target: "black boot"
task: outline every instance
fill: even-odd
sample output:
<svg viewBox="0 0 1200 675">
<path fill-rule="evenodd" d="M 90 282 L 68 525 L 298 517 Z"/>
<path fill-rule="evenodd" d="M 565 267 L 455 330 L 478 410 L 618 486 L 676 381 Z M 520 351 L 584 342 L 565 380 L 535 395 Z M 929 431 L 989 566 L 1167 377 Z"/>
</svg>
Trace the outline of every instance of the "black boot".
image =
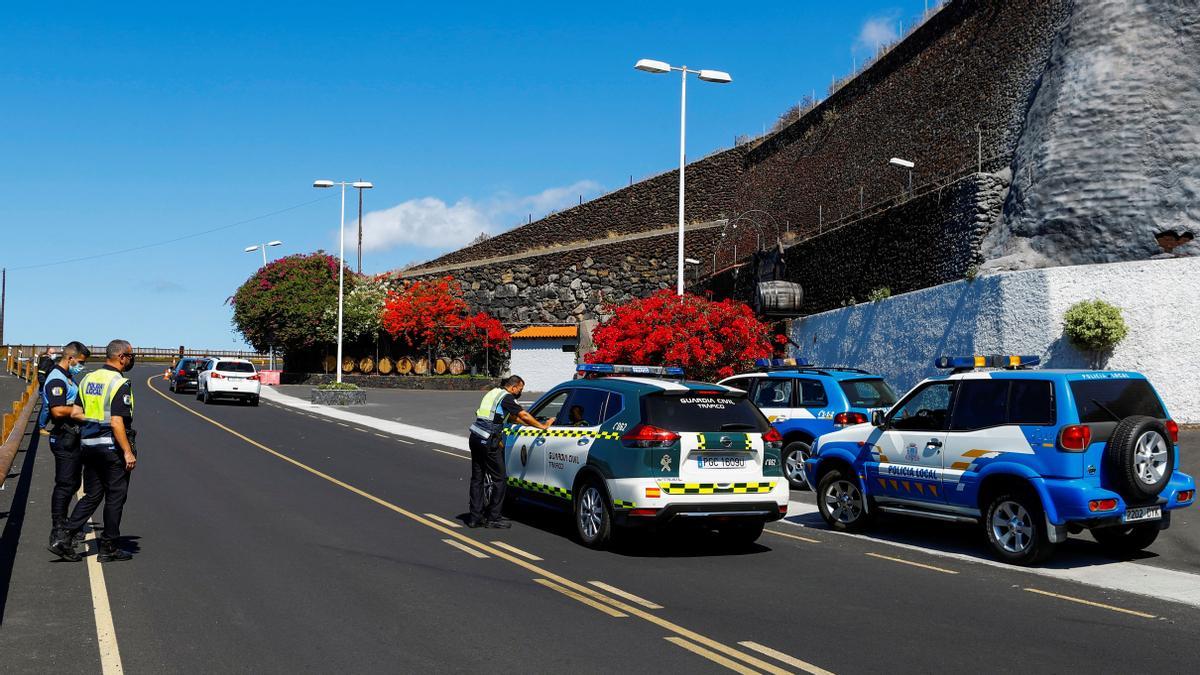
<svg viewBox="0 0 1200 675">
<path fill-rule="evenodd" d="M 63 532 L 65 529 L 65 518 L 54 518 L 53 520 L 52 529 L 49 536 L 48 546 L 53 546 L 55 542 L 63 538 Z"/>
<path fill-rule="evenodd" d="M 60 559 L 72 562 L 78 562 L 82 559 L 81 555 L 77 552 L 72 542 L 75 533 L 70 531 L 71 530 L 61 529 L 62 537 L 53 540 L 48 548 L 49 551 L 60 557 Z"/>
<path fill-rule="evenodd" d="M 105 541 L 101 541 L 99 547 L 99 551 L 97 559 L 99 563 L 117 562 L 130 560 L 133 555 L 122 549 L 118 548 L 115 542 Z"/>
</svg>

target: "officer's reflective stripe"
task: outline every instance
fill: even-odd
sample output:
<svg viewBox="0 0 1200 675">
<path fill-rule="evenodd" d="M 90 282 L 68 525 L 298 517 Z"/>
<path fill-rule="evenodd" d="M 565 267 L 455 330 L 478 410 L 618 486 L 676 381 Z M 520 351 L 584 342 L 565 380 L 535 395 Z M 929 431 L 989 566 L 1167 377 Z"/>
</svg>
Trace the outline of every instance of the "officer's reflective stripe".
<svg viewBox="0 0 1200 675">
<path fill-rule="evenodd" d="M 83 446 L 107 446 L 111 447 L 116 445 L 115 444 L 112 436 L 102 436 L 98 437 L 81 439 L 79 443 Z"/>
<path fill-rule="evenodd" d="M 487 393 L 483 398 L 476 412 L 476 417 L 485 420 L 494 420 L 495 416 L 499 411 L 499 404 L 504 395 L 509 392 L 501 388 L 494 388 Z"/>
<path fill-rule="evenodd" d="M 491 436 L 491 432 L 485 429 L 477 424 L 472 424 L 469 428 L 469 432 L 476 434 L 484 440 L 488 440 Z"/>
<path fill-rule="evenodd" d="M 100 423 L 103 425 L 111 425 L 111 415 L 112 399 L 115 397 L 117 390 L 125 380 L 119 377 L 112 377 L 106 385 L 103 395 L 103 418 Z"/>
</svg>

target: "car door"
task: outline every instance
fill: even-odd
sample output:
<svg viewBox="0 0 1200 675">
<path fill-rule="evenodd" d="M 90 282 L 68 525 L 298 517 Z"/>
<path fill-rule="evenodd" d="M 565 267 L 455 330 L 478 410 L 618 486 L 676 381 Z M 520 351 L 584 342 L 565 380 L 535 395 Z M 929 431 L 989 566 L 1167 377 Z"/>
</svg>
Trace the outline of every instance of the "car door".
<svg viewBox="0 0 1200 675">
<path fill-rule="evenodd" d="M 581 467 L 587 464 L 589 452 L 596 441 L 598 431 L 605 418 L 604 414 L 608 395 L 608 391 L 587 387 L 575 387 L 565 403 L 560 416 L 556 419 L 543 449 L 545 453 L 545 480 L 551 495 L 563 497 L 570 495 L 576 475 Z"/>
<path fill-rule="evenodd" d="M 534 490 L 545 483 L 545 446 L 549 439 L 544 431 L 514 422 L 507 427 L 506 448 L 506 470 L 510 481 L 515 481 L 518 487 L 530 490 Z M 552 392 L 539 401 L 531 408 L 530 413 L 541 422 L 559 414 L 570 393 L 569 388 Z"/>
<path fill-rule="evenodd" d="M 793 414 L 795 382 L 791 377 L 765 377 L 759 379 L 756 387 L 747 390 L 747 395 L 754 404 L 772 424 L 789 421 Z"/>
<path fill-rule="evenodd" d="M 885 421 L 885 427 L 872 449 L 872 460 L 865 465 L 871 490 L 881 497 L 942 504 L 945 500 L 942 479 L 944 448 L 948 435 L 950 413 L 958 383 L 951 381 L 928 382 L 914 390 L 896 407 Z"/>
</svg>

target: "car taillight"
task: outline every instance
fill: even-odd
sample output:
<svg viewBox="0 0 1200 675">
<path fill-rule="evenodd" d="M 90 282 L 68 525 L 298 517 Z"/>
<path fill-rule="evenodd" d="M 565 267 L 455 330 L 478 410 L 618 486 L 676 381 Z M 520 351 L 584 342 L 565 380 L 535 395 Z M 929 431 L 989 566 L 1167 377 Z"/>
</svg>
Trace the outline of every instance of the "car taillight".
<svg viewBox="0 0 1200 675">
<path fill-rule="evenodd" d="M 213 372 L 209 375 L 211 379 L 223 379 L 226 377 L 217 372 Z"/>
<path fill-rule="evenodd" d="M 179 370 L 177 373 L 177 377 L 184 377 L 185 375 L 185 371 L 183 370 Z"/>
<path fill-rule="evenodd" d="M 1179 426 L 1174 420 L 1167 420 L 1165 423 L 1165 427 L 1173 443 L 1178 443 L 1179 433 Z"/>
<path fill-rule="evenodd" d="M 867 423 L 867 415 L 857 412 L 844 412 L 835 414 L 833 420 L 835 425 L 840 426 L 846 426 Z"/>
<path fill-rule="evenodd" d="M 764 445 L 773 449 L 782 449 L 783 438 L 779 431 L 773 427 L 763 434 L 762 438 Z"/>
<path fill-rule="evenodd" d="M 638 424 L 621 437 L 621 443 L 627 447 L 645 448 L 668 447 L 679 441 L 679 435 L 672 431 L 645 424 Z"/>
<path fill-rule="evenodd" d="M 1177 493 L 1177 497 L 1176 501 L 1179 503 L 1182 503 L 1190 501 L 1194 495 L 1194 490 L 1185 490 Z"/>
<path fill-rule="evenodd" d="M 1091 442 L 1091 429 L 1085 425 L 1071 425 L 1063 428 L 1060 434 L 1060 439 L 1059 443 L 1061 448 L 1068 451 L 1083 451 L 1087 449 Z"/>
<path fill-rule="evenodd" d="M 1116 499 L 1103 499 L 1101 500 L 1093 500 L 1089 501 L 1089 510 L 1092 512 L 1111 511 L 1117 508 L 1118 503 Z"/>
<path fill-rule="evenodd" d="M 246 379 L 250 380 L 254 380 L 256 381 L 260 379 L 259 374 L 255 374 L 250 376 Z"/>
</svg>

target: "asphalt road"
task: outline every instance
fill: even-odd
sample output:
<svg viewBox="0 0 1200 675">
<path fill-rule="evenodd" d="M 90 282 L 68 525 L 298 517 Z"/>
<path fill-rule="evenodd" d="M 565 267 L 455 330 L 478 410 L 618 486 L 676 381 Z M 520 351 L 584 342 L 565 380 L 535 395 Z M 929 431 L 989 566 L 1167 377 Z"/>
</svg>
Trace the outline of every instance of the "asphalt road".
<svg viewBox="0 0 1200 675">
<path fill-rule="evenodd" d="M 465 510 L 468 463 L 460 451 L 423 444 L 275 406 L 203 405 L 189 395 L 173 395 L 143 367 L 134 376 L 140 456 L 122 529 L 138 553 L 132 562 L 102 566 L 120 655 L 127 671 L 375 672 L 519 670 L 525 672 L 719 672 L 731 665 L 762 671 L 915 672 L 950 666 L 981 672 L 1186 669 L 1200 664 L 1195 642 L 1200 625 L 1195 609 L 1135 594 L 1117 592 L 779 523 L 751 549 L 726 550 L 710 539 L 673 536 L 628 538 L 611 551 L 591 552 L 571 540 L 566 520 L 552 513 L 523 511 L 512 531 L 458 529 L 448 525 Z M 0 629 L 0 657 L 11 672 L 96 672 L 99 668 L 86 565 L 50 562 L 51 555 L 33 553 L 45 537 L 38 521 L 21 541 L 19 593 L 10 593 Z M 28 471 L 31 486 L 47 483 L 48 452 L 39 454 Z M 618 597 L 622 591 L 652 602 L 657 609 Z M 39 591 L 54 602 L 35 603 Z"/>
</svg>

